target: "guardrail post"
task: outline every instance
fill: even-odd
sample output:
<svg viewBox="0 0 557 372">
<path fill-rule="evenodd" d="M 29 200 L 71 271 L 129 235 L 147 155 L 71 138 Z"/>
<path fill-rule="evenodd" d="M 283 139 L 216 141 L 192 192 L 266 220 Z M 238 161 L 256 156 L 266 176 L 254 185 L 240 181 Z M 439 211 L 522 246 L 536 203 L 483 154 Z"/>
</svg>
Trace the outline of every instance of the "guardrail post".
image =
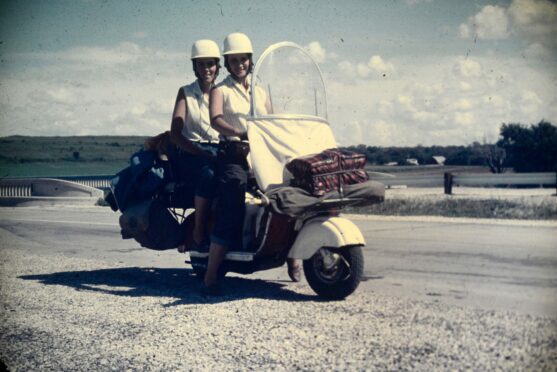
<svg viewBox="0 0 557 372">
<path fill-rule="evenodd" d="M 448 195 L 451 195 L 452 193 L 453 179 L 453 174 L 447 172 L 445 173 L 444 174 L 444 193 Z"/>
</svg>

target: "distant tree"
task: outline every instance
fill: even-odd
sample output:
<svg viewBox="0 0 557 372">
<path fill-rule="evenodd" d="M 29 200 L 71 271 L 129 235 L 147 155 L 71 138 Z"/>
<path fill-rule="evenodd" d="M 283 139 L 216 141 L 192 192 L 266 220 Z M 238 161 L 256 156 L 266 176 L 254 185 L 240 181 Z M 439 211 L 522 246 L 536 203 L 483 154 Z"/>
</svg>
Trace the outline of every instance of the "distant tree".
<svg viewBox="0 0 557 372">
<path fill-rule="evenodd" d="M 491 173 L 504 173 L 506 169 L 505 164 L 506 157 L 506 153 L 505 149 L 494 144 L 485 144 L 484 147 L 484 154 L 486 163 L 490 169 Z"/>
<path fill-rule="evenodd" d="M 79 151 L 75 151 L 74 150 L 73 155 L 74 160 L 79 160 L 80 158 L 80 153 Z"/>
<path fill-rule="evenodd" d="M 496 144 L 505 150 L 507 157 L 507 164 L 512 167 L 518 172 L 532 172 L 557 171 L 557 127 L 543 120 L 536 124 L 529 127 L 524 125 L 515 123 L 507 124 L 503 124 L 500 129 L 500 134 L 501 138 Z"/>
</svg>

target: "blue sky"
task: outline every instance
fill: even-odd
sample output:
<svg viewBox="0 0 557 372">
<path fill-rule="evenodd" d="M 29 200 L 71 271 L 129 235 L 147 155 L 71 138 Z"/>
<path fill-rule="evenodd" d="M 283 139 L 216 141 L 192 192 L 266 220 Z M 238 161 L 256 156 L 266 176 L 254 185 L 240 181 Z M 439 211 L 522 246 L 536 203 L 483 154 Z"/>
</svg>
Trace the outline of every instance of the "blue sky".
<svg viewBox="0 0 557 372">
<path fill-rule="evenodd" d="M 212 38 L 220 45 L 228 32 L 241 31 L 251 36 L 257 56 L 270 44 L 284 40 L 293 41 L 307 48 L 318 61 L 324 73 L 329 101 L 329 117 L 338 140 L 343 145 L 364 143 L 370 145 L 447 145 L 496 140 L 501 122 L 536 123 L 542 119 L 557 122 L 557 4 L 548 0 L 473 1 L 413 0 L 387 1 L 160 1 L 50 1 L 2 1 L 0 9 L 0 135 L 86 135 L 90 134 L 149 135 L 168 129 L 172 107 L 178 87 L 193 80 L 189 58 L 191 44 L 199 38 Z"/>
</svg>

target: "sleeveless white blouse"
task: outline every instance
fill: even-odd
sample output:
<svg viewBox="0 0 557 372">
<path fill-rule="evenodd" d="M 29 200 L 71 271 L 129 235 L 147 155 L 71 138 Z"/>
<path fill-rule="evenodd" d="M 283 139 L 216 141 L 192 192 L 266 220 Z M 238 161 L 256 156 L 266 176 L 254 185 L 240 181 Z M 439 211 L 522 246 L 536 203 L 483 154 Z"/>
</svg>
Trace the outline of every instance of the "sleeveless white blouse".
<svg viewBox="0 0 557 372">
<path fill-rule="evenodd" d="M 247 90 L 230 75 L 215 87 L 223 93 L 223 119 L 233 127 L 243 131 L 247 131 L 247 118 L 250 112 L 251 76 L 248 76 L 248 88 Z M 256 95 L 257 111 L 258 115 L 263 115 L 267 114 L 265 105 L 266 101 L 266 92 L 261 88 L 256 86 Z M 235 136 L 225 136 L 221 134 L 220 140 L 239 141 L 240 139 Z"/>
<path fill-rule="evenodd" d="M 186 120 L 182 131 L 182 135 L 189 140 L 193 142 L 213 142 L 215 143 L 219 141 L 219 133 L 211 127 L 209 115 L 209 101 L 208 97 L 204 96 L 202 91 L 199 86 L 197 80 L 192 83 L 181 88 L 183 90 L 186 100 L 186 108 L 187 112 L 186 116 Z"/>
</svg>

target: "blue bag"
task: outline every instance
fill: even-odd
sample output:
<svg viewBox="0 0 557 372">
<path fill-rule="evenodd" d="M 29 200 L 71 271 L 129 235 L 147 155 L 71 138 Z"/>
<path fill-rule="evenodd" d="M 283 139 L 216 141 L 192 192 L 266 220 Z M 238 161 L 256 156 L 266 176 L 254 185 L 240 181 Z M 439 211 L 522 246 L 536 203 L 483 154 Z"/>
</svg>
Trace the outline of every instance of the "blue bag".
<svg viewBox="0 0 557 372">
<path fill-rule="evenodd" d="M 158 159 L 158 152 L 150 150 L 142 150 L 132 155 L 129 166 L 118 173 L 112 178 L 111 183 L 112 193 L 118 209 L 123 212 L 131 205 L 150 199 L 158 193 L 163 188 L 167 181 L 165 167 Z"/>
</svg>

